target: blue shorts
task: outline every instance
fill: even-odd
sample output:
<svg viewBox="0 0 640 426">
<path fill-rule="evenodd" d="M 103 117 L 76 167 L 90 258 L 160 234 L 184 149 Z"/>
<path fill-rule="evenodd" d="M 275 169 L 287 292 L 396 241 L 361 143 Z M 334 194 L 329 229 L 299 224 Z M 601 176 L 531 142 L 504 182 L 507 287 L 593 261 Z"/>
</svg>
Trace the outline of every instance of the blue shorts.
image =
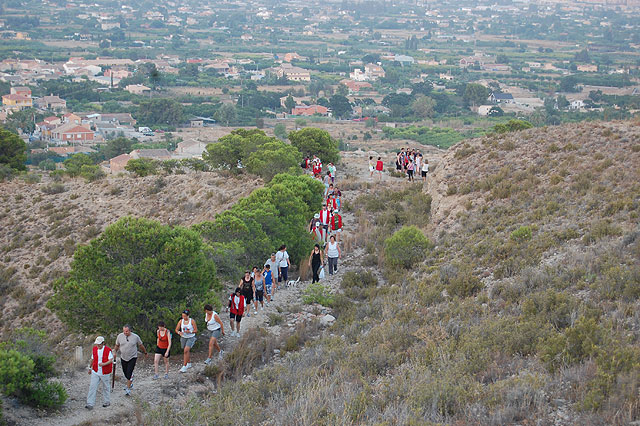
<svg viewBox="0 0 640 426">
<path fill-rule="evenodd" d="M 266 295 L 271 295 L 272 293 L 272 284 L 270 283 L 266 283 L 265 285 Z"/>
</svg>

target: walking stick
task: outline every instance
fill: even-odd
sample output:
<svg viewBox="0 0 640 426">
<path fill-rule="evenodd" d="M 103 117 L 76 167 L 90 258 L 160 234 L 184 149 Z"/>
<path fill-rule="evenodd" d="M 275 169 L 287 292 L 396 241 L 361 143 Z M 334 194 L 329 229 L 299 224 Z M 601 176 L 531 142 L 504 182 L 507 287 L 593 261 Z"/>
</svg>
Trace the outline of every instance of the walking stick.
<svg viewBox="0 0 640 426">
<path fill-rule="evenodd" d="M 112 381 L 111 392 L 113 392 L 115 384 L 115 380 L 116 364 L 116 359 L 115 355 L 114 355 L 112 367 Z"/>
</svg>

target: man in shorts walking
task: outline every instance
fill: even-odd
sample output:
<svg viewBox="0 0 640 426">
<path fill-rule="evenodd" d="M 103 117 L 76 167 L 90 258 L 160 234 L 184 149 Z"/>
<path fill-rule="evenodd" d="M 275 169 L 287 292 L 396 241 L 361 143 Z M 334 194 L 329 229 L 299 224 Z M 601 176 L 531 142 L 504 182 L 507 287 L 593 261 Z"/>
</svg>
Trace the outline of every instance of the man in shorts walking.
<svg viewBox="0 0 640 426">
<path fill-rule="evenodd" d="M 147 352 L 140 338 L 137 334 L 133 333 L 130 325 L 123 326 L 123 332 L 117 336 L 116 343 L 113 351 L 115 355 L 119 349 L 120 351 L 121 364 L 123 373 L 127 381 L 125 388 L 125 395 L 130 396 L 133 385 L 133 372 L 137 361 L 138 349 L 143 352 L 146 359 Z"/>
</svg>

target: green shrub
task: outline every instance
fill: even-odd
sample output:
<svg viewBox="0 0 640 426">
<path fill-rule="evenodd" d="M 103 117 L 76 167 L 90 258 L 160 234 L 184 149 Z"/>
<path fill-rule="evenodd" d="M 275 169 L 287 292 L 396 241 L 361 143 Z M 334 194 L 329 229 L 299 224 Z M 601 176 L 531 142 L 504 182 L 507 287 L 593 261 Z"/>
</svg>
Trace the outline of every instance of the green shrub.
<svg viewBox="0 0 640 426">
<path fill-rule="evenodd" d="M 17 396 L 21 390 L 33 380 L 33 371 L 36 364 L 29 357 L 13 349 L 8 350 L 4 349 L 0 349 L 0 388 L 4 394 Z"/>
<path fill-rule="evenodd" d="M 0 182 L 8 181 L 12 179 L 15 174 L 15 172 L 12 168 L 5 164 L 0 164 Z"/>
<path fill-rule="evenodd" d="M 431 244 L 421 231 L 414 226 L 404 226 L 384 241 L 384 249 L 385 259 L 387 263 L 391 268 L 398 267 L 409 269 L 419 262 L 423 260 Z"/>
<path fill-rule="evenodd" d="M 139 159 L 132 159 L 128 161 L 126 167 L 125 165 L 125 170 L 135 174 L 139 177 L 144 177 L 150 175 L 156 174 L 157 172 L 158 163 L 156 161 L 146 158 L 141 158 Z"/>
<path fill-rule="evenodd" d="M 533 127 L 533 125 L 527 121 L 513 119 L 503 124 L 496 124 L 493 128 L 493 132 L 500 134 L 511 132 L 519 131 L 528 129 Z"/>
<path fill-rule="evenodd" d="M 169 227 L 148 219 L 125 217 L 106 228 L 102 235 L 76 250 L 68 278 L 59 279 L 54 284 L 54 294 L 46 306 L 58 313 L 59 317 L 73 328 L 88 332 L 116 332 L 125 323 L 136 324 L 143 341 L 153 341 L 155 326 L 158 320 L 168 321 L 179 317 L 182 310 L 204 299 L 216 299 L 212 292 L 220 289 L 213 260 L 211 247 L 205 244 L 196 232 L 180 227 Z"/>
<path fill-rule="evenodd" d="M 93 166 L 93 162 L 88 155 L 83 153 L 79 153 L 74 155 L 63 162 L 67 174 L 72 177 L 80 176 L 83 165 L 84 166 Z"/>
<path fill-rule="evenodd" d="M 302 154 L 310 156 L 315 155 L 319 157 L 324 164 L 328 164 L 330 162 L 337 163 L 340 158 L 337 141 L 331 137 L 327 131 L 316 128 L 306 128 L 301 130 L 290 132 L 287 137 L 291 141 L 291 145 L 298 149 Z"/>
<path fill-rule="evenodd" d="M 42 190 L 45 194 L 49 194 L 49 195 L 62 193 L 66 191 L 66 187 L 63 184 L 59 183 L 52 183 L 43 187 L 42 186 Z"/>
<path fill-rule="evenodd" d="M 345 295 L 354 299 L 362 300 L 374 295 L 378 282 L 376 276 L 370 271 L 359 272 L 353 271 L 348 271 L 343 276 L 341 286 L 345 291 Z"/>
<path fill-rule="evenodd" d="M 283 171 L 293 175 L 300 174 L 302 169 L 299 166 L 302 159 L 302 154 L 294 147 L 278 140 L 274 138 L 273 142 L 268 142 L 263 144 L 254 152 L 250 154 L 246 162 L 246 167 L 249 172 L 257 175 L 263 178 L 265 182 L 269 182 L 275 175 Z"/>
<path fill-rule="evenodd" d="M 532 231 L 530 226 L 522 226 L 512 232 L 511 232 L 510 236 L 511 240 L 518 242 L 521 242 L 526 241 L 531 239 L 532 235 Z"/>
<path fill-rule="evenodd" d="M 82 165 L 80 169 L 80 176 L 89 182 L 93 182 L 103 178 L 107 175 L 106 174 L 99 165 Z"/>
<path fill-rule="evenodd" d="M 324 306 L 330 306 L 333 302 L 333 295 L 325 286 L 318 282 L 308 285 L 303 292 L 302 299 L 305 304 L 311 304 L 316 303 L 320 304 Z"/>
<path fill-rule="evenodd" d="M 445 287 L 449 295 L 453 297 L 457 296 L 463 298 L 472 296 L 476 294 L 484 287 L 480 279 L 473 274 L 472 268 L 468 265 L 453 265 L 440 268 L 440 281 Z"/>
</svg>

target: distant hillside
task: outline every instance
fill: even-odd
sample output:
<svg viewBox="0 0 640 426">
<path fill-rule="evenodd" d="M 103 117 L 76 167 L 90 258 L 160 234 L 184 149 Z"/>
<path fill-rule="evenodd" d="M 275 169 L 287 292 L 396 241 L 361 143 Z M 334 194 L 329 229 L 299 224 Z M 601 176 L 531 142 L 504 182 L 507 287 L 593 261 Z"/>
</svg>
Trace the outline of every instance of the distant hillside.
<svg viewBox="0 0 640 426">
<path fill-rule="evenodd" d="M 93 183 L 86 183 L 82 180 L 71 180 L 58 184 L 48 181 L 36 184 L 28 184 L 18 180 L 1 184 L 3 207 L 0 211 L 0 272 L 0 331 L 12 326 L 14 321 L 27 322 L 33 327 L 59 331 L 62 335 L 52 337 L 59 342 L 65 333 L 52 313 L 43 307 L 51 294 L 51 285 L 56 278 L 68 272 L 75 247 L 97 236 L 108 225 L 125 215 L 130 215 L 155 219 L 167 224 L 190 225 L 214 218 L 215 214 L 227 209 L 241 197 L 246 196 L 262 182 L 245 178 L 240 185 L 238 178 L 228 178 L 212 173 L 193 173 L 160 177 L 133 178 L 125 177 L 111 178 Z"/>
</svg>

